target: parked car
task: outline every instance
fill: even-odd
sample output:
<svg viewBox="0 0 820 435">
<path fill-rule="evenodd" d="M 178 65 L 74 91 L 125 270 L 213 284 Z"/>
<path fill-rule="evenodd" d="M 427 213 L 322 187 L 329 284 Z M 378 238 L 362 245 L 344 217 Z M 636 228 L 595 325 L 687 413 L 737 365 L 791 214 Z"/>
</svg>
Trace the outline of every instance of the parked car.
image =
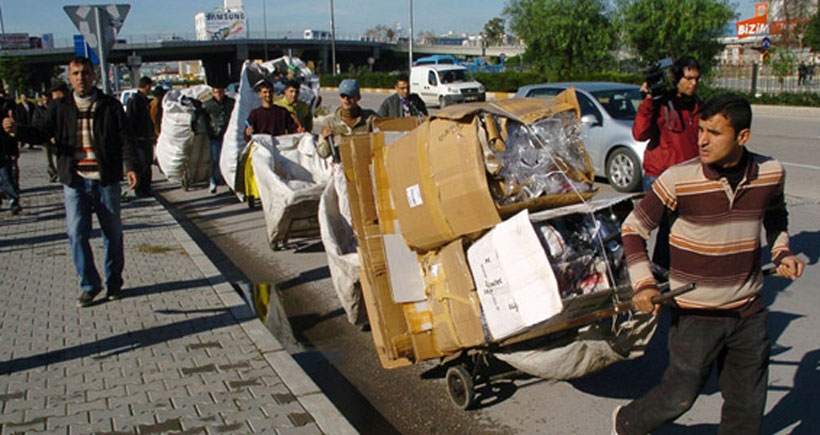
<svg viewBox="0 0 820 435">
<path fill-rule="evenodd" d="M 623 193 L 641 190 L 643 173 L 642 166 L 643 155 L 647 142 L 633 139 L 631 131 L 639 104 L 642 100 L 639 86 L 628 84 L 605 82 L 563 82 L 529 85 L 519 88 L 515 96 L 519 98 L 530 97 L 551 98 L 569 87 L 575 88 L 581 110 L 582 139 L 593 164 L 596 174 L 602 174 L 613 188 Z"/>
</svg>

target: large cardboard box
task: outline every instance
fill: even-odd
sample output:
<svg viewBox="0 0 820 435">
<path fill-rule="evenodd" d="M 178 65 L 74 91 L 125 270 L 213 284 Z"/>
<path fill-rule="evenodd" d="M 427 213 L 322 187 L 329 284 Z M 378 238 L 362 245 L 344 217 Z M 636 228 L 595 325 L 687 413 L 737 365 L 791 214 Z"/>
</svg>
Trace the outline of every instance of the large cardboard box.
<svg viewBox="0 0 820 435">
<path fill-rule="evenodd" d="M 563 307 L 557 281 L 551 265 L 525 210 L 498 225 L 468 248 L 467 256 L 490 335 L 493 340 L 501 340 L 560 313 Z"/>
<path fill-rule="evenodd" d="M 424 278 L 432 319 L 432 328 L 436 349 L 442 352 L 453 352 L 461 349 L 478 346 L 487 342 L 482 321 L 481 306 L 466 259 L 465 250 L 462 239 L 458 239 L 436 252 L 429 252 L 420 259 L 424 273 Z"/>
<path fill-rule="evenodd" d="M 578 202 L 592 196 L 594 192 L 548 195 L 528 202 L 499 206 L 493 200 L 487 179 L 488 175 L 480 135 L 487 132 L 480 127 L 479 113 L 489 113 L 527 124 L 561 112 L 572 111 L 577 115 L 581 112 L 573 89 L 551 99 L 511 99 L 488 103 L 475 103 L 456 105 L 443 110 L 430 120 L 425 122 L 387 148 L 385 158 L 390 187 L 402 233 L 408 245 L 420 252 L 437 248 L 461 236 L 475 235 L 494 226 L 503 219 L 525 208 L 538 209 L 555 207 Z M 568 175 L 590 183 L 594 176 L 591 164 L 586 156 L 586 167 L 582 172 L 567 168 Z"/>
</svg>

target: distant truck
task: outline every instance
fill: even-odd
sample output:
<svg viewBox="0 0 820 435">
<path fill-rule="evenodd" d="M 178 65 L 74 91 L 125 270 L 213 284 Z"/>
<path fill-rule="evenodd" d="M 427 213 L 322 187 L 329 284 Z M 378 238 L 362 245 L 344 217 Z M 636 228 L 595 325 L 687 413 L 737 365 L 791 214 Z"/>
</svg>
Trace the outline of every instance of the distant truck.
<svg viewBox="0 0 820 435">
<path fill-rule="evenodd" d="M 427 106 L 437 106 L 442 108 L 448 105 L 466 102 L 485 101 L 486 97 L 485 86 L 471 78 L 468 69 L 460 65 L 446 64 L 426 64 L 411 67 L 410 82 L 411 91 L 418 94 Z"/>
<path fill-rule="evenodd" d="M 331 39 L 331 32 L 323 30 L 306 29 L 304 32 L 304 39 L 311 40 L 327 40 Z"/>
</svg>

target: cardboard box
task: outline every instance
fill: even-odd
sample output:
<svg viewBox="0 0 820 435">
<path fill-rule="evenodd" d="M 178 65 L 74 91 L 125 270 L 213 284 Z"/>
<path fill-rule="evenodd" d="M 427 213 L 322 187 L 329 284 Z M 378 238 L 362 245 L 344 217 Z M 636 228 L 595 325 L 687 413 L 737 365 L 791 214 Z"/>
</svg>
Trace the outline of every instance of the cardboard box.
<svg viewBox="0 0 820 435">
<path fill-rule="evenodd" d="M 563 307 L 555 275 L 545 252 L 529 219 L 529 213 L 525 210 L 496 226 L 492 230 L 469 247 L 467 254 L 468 260 L 488 329 L 493 340 L 500 340 L 520 332 L 561 312 Z"/>
<path fill-rule="evenodd" d="M 458 239 L 436 252 L 431 252 L 422 257 L 421 261 L 431 314 L 433 335 L 436 348 L 439 352 L 449 353 L 462 349 L 481 345 L 487 342 L 484 330 L 480 303 L 466 259 L 463 241 Z"/>
<path fill-rule="evenodd" d="M 419 126 L 427 117 L 420 119 L 416 117 L 389 117 L 387 118 L 376 118 L 373 122 L 373 128 L 375 132 L 381 131 L 386 132 L 391 131 L 408 132 Z"/>
<path fill-rule="evenodd" d="M 461 236 L 475 236 L 524 208 L 540 209 L 580 202 L 582 198 L 573 193 L 545 196 L 525 203 L 497 206 L 490 193 L 481 140 L 479 113 L 491 113 L 524 123 L 529 123 L 567 110 L 580 114 L 574 90 L 550 99 L 516 99 L 502 100 L 492 103 L 477 103 L 452 106 L 440 112 L 437 116 L 419 126 L 387 148 L 385 161 L 389 176 L 389 183 L 402 233 L 408 245 L 420 252 L 437 248 Z M 589 180 L 593 179 L 592 167 L 589 163 L 583 174 L 572 174 Z M 595 192 L 591 192 L 581 196 L 589 199 Z"/>
</svg>

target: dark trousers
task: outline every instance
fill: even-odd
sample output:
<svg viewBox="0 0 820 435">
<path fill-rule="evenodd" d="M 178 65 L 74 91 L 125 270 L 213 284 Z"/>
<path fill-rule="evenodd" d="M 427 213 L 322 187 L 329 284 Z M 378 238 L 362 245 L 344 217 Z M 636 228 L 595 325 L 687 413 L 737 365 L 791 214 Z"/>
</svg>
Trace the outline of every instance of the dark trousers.
<svg viewBox="0 0 820 435">
<path fill-rule="evenodd" d="M 138 196 L 150 196 L 152 193 L 151 189 L 152 173 L 153 151 L 153 140 L 147 139 L 138 139 L 137 142 L 137 150 L 136 148 L 138 163 L 137 174 L 138 184 L 135 190 L 135 194 Z"/>
<path fill-rule="evenodd" d="M 0 160 L 0 192 L 2 192 L 9 201 L 11 206 L 13 207 L 19 203 L 19 190 L 17 189 L 13 180 L 12 171 L 12 162 L 8 160 Z"/>
<path fill-rule="evenodd" d="M 660 384 L 643 397 L 632 402 L 620 410 L 617 421 L 618 434 L 624 435 L 648 433 L 667 423 L 672 422 L 691 407 L 708 378 L 716 362 L 723 403 L 719 433 L 744 435 L 760 433 L 768 380 L 768 365 L 770 345 L 766 329 L 767 310 L 758 313 L 745 318 L 733 317 L 707 317 L 674 313 L 669 334 L 669 366 L 664 373 Z"/>
</svg>

